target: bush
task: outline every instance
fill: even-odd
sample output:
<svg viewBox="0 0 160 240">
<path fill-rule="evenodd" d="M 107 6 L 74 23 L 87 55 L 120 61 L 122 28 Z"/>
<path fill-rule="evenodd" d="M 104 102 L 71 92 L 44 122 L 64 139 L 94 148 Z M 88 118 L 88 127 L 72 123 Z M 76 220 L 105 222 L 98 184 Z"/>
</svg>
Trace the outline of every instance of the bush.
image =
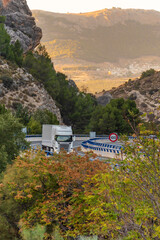
<svg viewBox="0 0 160 240">
<path fill-rule="evenodd" d="M 42 132 L 42 125 L 45 124 L 53 124 L 57 125 L 59 124 L 59 120 L 58 122 L 56 115 L 49 111 L 50 110 L 44 109 L 39 109 L 34 113 L 33 113 L 28 124 L 29 133 L 32 134 L 41 134 Z"/>
<path fill-rule="evenodd" d="M 32 117 L 31 118 L 28 124 L 28 130 L 29 134 L 41 134 L 42 130 L 42 127 L 40 122 L 36 120 Z"/>
<path fill-rule="evenodd" d="M 2 81 L 5 88 L 10 89 L 13 83 L 13 79 L 8 76 L 1 76 L 0 78 Z"/>
<path fill-rule="evenodd" d="M 143 72 L 142 73 L 140 78 L 142 79 L 146 77 L 154 75 L 154 74 L 156 71 L 155 70 L 151 68 L 151 69 L 148 70 Z"/>
</svg>

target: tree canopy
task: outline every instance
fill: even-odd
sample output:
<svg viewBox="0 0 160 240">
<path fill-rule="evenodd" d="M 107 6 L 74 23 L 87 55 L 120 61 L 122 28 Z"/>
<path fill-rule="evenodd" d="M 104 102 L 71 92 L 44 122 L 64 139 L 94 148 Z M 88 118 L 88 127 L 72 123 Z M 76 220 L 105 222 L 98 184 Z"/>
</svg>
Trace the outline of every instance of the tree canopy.
<svg viewBox="0 0 160 240">
<path fill-rule="evenodd" d="M 128 134 L 133 132 L 133 130 L 131 126 L 132 124 L 135 128 L 139 122 L 140 121 L 139 116 L 139 111 L 136 107 L 136 105 L 134 101 L 130 100 L 125 100 L 122 98 L 118 99 L 112 99 L 108 105 L 104 106 L 98 106 L 93 113 L 90 121 L 88 129 L 92 131 L 96 131 L 97 133 L 104 134 L 104 133 L 109 134 L 113 132 L 122 133 L 128 133 Z"/>
</svg>

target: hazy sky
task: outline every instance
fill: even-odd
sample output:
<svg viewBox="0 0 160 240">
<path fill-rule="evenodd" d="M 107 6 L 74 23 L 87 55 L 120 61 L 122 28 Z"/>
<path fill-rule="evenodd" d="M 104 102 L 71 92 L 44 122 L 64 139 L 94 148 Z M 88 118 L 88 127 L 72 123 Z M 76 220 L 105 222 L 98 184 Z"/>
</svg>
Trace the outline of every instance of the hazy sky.
<svg viewBox="0 0 160 240">
<path fill-rule="evenodd" d="M 160 0 L 109 0 L 54 0 L 27 0 L 27 2 L 31 10 L 34 9 L 38 9 L 55 12 L 65 13 L 69 12 L 72 13 L 87 12 L 104 9 L 105 8 L 110 8 L 114 7 L 127 8 L 148 9 L 153 9 L 159 11 L 160 11 Z"/>
</svg>

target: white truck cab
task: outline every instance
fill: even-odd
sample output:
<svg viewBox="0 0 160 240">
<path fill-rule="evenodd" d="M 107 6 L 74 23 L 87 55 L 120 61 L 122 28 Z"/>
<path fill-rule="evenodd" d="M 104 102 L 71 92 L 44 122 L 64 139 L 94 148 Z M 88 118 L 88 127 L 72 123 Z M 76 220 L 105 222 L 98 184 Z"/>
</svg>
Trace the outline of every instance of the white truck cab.
<svg viewBox="0 0 160 240">
<path fill-rule="evenodd" d="M 44 124 L 42 128 L 42 149 L 44 149 L 53 152 L 59 153 L 62 149 L 66 151 L 69 153 L 73 151 L 73 143 L 74 139 L 72 130 L 71 126 L 59 125 L 54 125 Z"/>
</svg>

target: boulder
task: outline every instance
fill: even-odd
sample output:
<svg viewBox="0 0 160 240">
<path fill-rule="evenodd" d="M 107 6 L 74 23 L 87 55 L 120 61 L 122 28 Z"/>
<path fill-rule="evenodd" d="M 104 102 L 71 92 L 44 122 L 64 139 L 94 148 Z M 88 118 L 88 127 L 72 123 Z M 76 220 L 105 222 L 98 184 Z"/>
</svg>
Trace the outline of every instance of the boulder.
<svg viewBox="0 0 160 240">
<path fill-rule="evenodd" d="M 98 104 L 99 104 L 103 106 L 104 106 L 109 103 L 112 98 L 112 96 L 109 92 L 105 92 L 102 96 L 98 97 L 97 100 Z"/>
</svg>

